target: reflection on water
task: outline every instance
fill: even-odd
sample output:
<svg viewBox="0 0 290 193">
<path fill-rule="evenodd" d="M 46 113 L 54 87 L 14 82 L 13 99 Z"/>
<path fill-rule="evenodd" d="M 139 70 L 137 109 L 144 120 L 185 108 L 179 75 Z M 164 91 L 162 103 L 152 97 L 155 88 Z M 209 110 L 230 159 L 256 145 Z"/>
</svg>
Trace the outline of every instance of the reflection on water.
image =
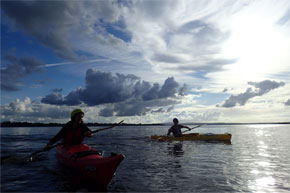
<svg viewBox="0 0 290 193">
<path fill-rule="evenodd" d="M 171 144 L 173 143 L 168 143 L 168 148 L 169 152 L 168 150 L 169 155 L 172 155 L 176 157 L 180 157 L 183 156 L 184 152 L 182 148 L 182 144 L 180 141 L 179 143 L 175 143 Z"/>
<path fill-rule="evenodd" d="M 274 163 L 270 160 L 272 152 L 270 152 L 268 144 L 269 138 L 274 137 L 272 136 L 272 132 L 273 131 L 265 129 L 268 127 L 260 127 L 259 129 L 258 125 L 254 127 L 255 129 L 255 133 L 257 142 L 256 149 L 257 147 L 257 152 L 255 160 L 252 171 L 251 172 L 253 181 L 249 181 L 248 188 L 256 192 L 274 192 L 272 191 L 271 190 L 271 186 L 275 185 L 276 180 L 274 176 L 272 175 L 274 174 L 276 169 L 278 169 Z M 271 151 L 275 151 L 275 148 L 271 148 Z"/>
<path fill-rule="evenodd" d="M 251 128 L 255 128 L 259 129 L 272 128 L 278 127 L 281 125 L 275 124 L 252 124 L 254 125 L 249 125 L 246 127 Z"/>
</svg>

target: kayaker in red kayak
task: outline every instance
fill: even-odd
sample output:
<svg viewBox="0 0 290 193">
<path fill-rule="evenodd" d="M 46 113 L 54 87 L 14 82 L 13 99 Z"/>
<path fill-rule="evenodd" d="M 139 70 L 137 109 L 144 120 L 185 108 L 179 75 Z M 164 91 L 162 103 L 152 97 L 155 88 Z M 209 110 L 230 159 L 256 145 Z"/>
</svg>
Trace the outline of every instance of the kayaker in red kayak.
<svg viewBox="0 0 290 193">
<path fill-rule="evenodd" d="M 49 142 L 44 148 L 45 149 L 50 149 L 51 145 L 52 145 L 61 139 L 64 146 L 78 145 L 82 144 L 82 142 L 85 137 L 89 137 L 94 136 L 92 132 L 88 127 L 83 124 L 83 120 L 82 119 L 84 115 L 84 112 L 80 109 L 76 109 L 71 112 L 71 121 L 70 121 L 63 126 L 61 130 L 57 133 L 55 137 L 52 138 Z"/>
<path fill-rule="evenodd" d="M 173 136 L 176 137 L 181 137 L 182 135 L 181 127 L 182 128 L 186 128 L 190 130 L 192 129 L 187 126 L 180 125 L 178 124 L 179 122 L 177 118 L 174 118 L 173 120 L 173 124 L 168 130 L 168 134 L 167 132 L 168 137 L 172 132 L 173 134 Z"/>
</svg>

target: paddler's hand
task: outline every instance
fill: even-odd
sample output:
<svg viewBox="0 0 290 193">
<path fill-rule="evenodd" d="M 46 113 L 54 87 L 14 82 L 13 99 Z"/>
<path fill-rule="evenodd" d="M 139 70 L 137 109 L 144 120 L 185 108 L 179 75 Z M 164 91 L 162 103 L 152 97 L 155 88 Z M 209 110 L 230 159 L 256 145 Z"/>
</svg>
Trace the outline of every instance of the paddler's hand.
<svg viewBox="0 0 290 193">
<path fill-rule="evenodd" d="M 92 137 L 93 135 L 93 133 L 89 131 L 87 131 L 84 133 L 85 137 Z"/>
</svg>

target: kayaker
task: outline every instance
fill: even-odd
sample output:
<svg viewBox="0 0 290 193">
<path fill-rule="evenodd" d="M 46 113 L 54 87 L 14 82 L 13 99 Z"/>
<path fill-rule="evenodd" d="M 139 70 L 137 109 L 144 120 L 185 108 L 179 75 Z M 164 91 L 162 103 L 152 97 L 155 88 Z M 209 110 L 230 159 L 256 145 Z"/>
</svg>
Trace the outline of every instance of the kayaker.
<svg viewBox="0 0 290 193">
<path fill-rule="evenodd" d="M 91 130 L 86 126 L 83 123 L 84 112 L 80 109 L 76 109 L 71 112 L 71 121 L 70 121 L 64 125 L 60 131 L 54 136 L 44 148 L 44 149 L 48 149 L 55 143 L 61 139 L 64 146 L 79 145 L 80 145 L 85 137 L 89 137 L 93 136 L 93 134 Z"/>
<path fill-rule="evenodd" d="M 190 130 L 192 129 L 187 126 L 177 124 L 179 123 L 179 122 L 177 118 L 174 118 L 173 120 L 173 124 L 168 130 L 168 134 L 167 132 L 168 137 L 172 132 L 173 134 L 173 136 L 176 137 L 181 137 L 182 135 L 181 127 L 182 128 L 186 128 Z"/>
</svg>

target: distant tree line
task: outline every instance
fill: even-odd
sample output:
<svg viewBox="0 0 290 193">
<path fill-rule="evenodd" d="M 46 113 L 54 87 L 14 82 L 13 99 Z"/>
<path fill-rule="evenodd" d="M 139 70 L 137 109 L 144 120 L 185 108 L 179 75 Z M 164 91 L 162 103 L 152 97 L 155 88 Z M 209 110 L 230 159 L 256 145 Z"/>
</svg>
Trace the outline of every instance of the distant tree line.
<svg viewBox="0 0 290 193">
<path fill-rule="evenodd" d="M 62 126 L 65 124 L 57 123 L 39 123 L 23 122 L 16 122 L 4 121 L 6 122 L 1 122 L 1 127 L 47 127 Z"/>
</svg>

